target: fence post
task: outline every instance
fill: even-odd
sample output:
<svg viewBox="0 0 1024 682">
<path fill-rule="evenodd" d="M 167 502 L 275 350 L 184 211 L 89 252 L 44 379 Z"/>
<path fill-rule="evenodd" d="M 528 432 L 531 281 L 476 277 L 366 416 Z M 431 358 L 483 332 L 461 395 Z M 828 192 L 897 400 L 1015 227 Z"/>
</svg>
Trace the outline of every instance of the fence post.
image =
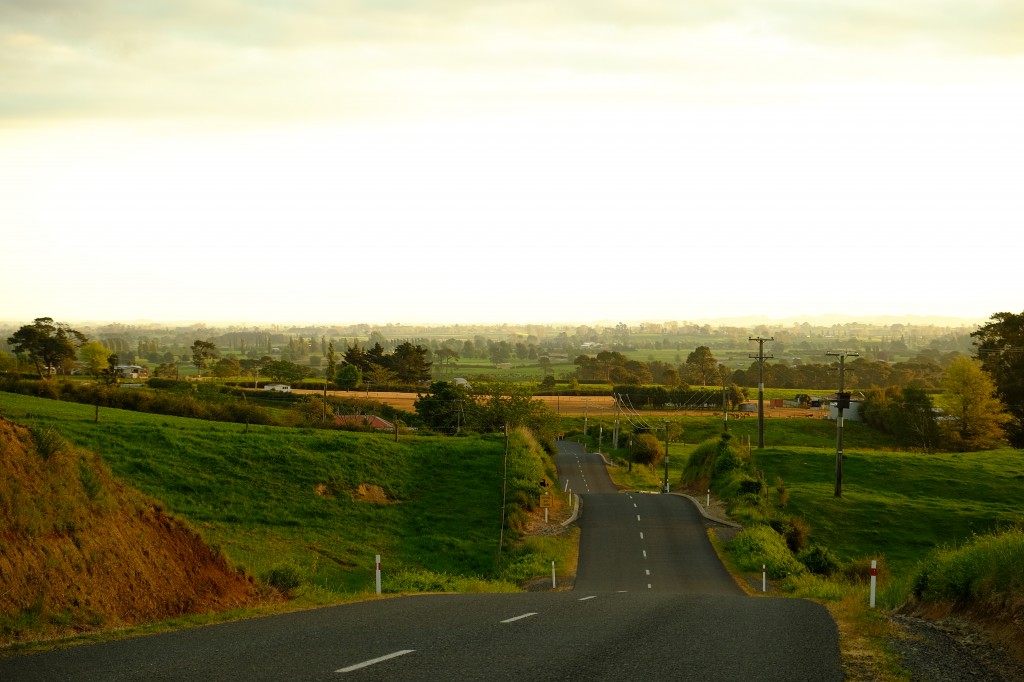
<svg viewBox="0 0 1024 682">
<path fill-rule="evenodd" d="M 762 593 L 766 592 L 766 566 L 764 563 L 762 566 Z"/>
<path fill-rule="evenodd" d="M 382 593 L 381 568 L 381 555 L 377 554 L 375 558 L 376 564 L 375 578 L 376 588 L 376 594 L 379 595 Z"/>
</svg>

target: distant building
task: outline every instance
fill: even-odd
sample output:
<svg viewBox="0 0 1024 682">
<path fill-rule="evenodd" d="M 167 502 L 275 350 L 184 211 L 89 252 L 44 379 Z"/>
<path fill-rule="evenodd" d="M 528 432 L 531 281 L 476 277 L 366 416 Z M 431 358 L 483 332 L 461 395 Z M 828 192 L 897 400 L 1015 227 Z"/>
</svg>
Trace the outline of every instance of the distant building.
<svg viewBox="0 0 1024 682">
<path fill-rule="evenodd" d="M 129 379 L 147 378 L 150 375 L 148 369 L 138 365 L 116 365 L 114 368 L 115 373 L 117 374 L 118 378 Z"/>
<path fill-rule="evenodd" d="M 291 392 L 291 388 L 289 384 L 273 383 L 263 385 L 263 390 L 266 391 Z"/>
</svg>

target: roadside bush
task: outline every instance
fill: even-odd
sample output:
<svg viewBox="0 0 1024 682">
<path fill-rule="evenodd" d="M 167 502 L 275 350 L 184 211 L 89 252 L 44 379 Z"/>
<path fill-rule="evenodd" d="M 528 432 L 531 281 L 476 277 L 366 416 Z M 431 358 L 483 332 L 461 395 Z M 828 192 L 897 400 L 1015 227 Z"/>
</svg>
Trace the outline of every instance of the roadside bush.
<svg viewBox="0 0 1024 682">
<path fill-rule="evenodd" d="M 1024 592 L 1024 528 L 1017 527 L 1007 531 L 978 536 L 959 548 L 945 548 L 936 550 L 915 578 L 914 595 L 927 601 L 944 600 L 959 602 L 996 600 L 999 596 Z"/>
<path fill-rule="evenodd" d="M 797 560 L 801 563 L 812 573 L 823 576 L 831 576 L 840 570 L 840 563 L 827 547 L 820 545 L 814 544 L 805 549 L 797 555 Z"/>
<path fill-rule="evenodd" d="M 302 569 L 292 563 L 283 563 L 272 566 L 262 577 L 263 581 L 286 596 L 291 596 L 293 592 L 303 584 L 305 580 L 305 576 Z"/>
<path fill-rule="evenodd" d="M 768 576 L 774 579 L 782 578 L 791 574 L 801 574 L 806 570 L 789 550 L 783 537 L 770 527 L 761 525 L 743 529 L 727 546 L 727 550 L 742 571 L 760 571 L 763 564 Z"/>
<path fill-rule="evenodd" d="M 840 570 L 841 576 L 847 581 L 851 583 L 868 583 L 870 579 L 872 557 L 852 560 L 843 565 Z M 887 582 L 890 576 L 890 571 L 884 556 L 879 556 L 874 558 L 876 562 L 876 567 L 878 582 L 881 583 Z"/>
</svg>

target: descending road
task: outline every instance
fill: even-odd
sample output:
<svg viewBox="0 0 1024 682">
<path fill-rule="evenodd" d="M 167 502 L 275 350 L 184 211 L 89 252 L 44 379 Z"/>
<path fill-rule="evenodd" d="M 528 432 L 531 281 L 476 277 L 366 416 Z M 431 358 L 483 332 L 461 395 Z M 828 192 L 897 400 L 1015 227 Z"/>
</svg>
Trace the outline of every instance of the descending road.
<svg viewBox="0 0 1024 682">
<path fill-rule="evenodd" d="M 560 441 L 557 462 L 563 487 L 583 494 L 583 512 L 579 522 L 581 528 L 580 553 L 576 590 L 613 591 L 652 591 L 717 595 L 739 595 L 743 593 L 719 560 L 707 537 L 702 516 L 690 500 L 674 495 L 619 493 L 608 476 L 603 459 L 599 454 L 585 452 L 583 446 L 574 442 Z"/>
<path fill-rule="evenodd" d="M 358 603 L 0 660 L 0 680 L 410 680 L 686 680 L 703 681 L 760 680 L 841 681 L 837 628 L 822 606 L 802 600 L 745 597 L 716 559 L 691 501 L 676 496 L 616 493 L 598 456 L 563 441 L 558 458 L 561 482 L 584 496 L 579 570 L 574 592 L 495 595 L 426 595 Z"/>
</svg>

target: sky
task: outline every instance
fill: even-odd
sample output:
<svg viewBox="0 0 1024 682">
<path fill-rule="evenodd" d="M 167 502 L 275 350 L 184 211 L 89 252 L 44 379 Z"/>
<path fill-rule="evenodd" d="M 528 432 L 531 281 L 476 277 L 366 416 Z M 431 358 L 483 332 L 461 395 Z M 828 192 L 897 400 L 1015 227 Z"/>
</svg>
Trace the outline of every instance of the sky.
<svg viewBox="0 0 1024 682">
<path fill-rule="evenodd" d="M 1 0 L 0 10 L 0 320 L 21 323 L 43 316 L 61 321 L 283 323 L 526 323 L 805 318 L 819 316 L 942 316 L 979 320 L 1024 309 L 1020 273 L 1024 220 L 1024 4 L 1017 0 L 566 0 L 432 0 Z"/>
</svg>

